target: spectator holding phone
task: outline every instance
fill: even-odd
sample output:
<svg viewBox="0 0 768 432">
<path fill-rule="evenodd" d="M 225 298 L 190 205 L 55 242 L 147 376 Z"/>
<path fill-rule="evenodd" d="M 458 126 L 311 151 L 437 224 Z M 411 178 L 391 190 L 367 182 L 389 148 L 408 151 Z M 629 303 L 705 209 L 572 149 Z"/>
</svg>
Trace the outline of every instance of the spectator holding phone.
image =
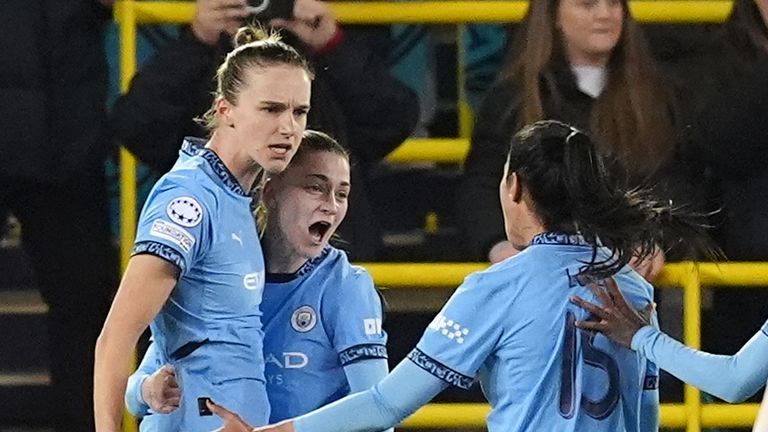
<svg viewBox="0 0 768 432">
<path fill-rule="evenodd" d="M 380 231 L 366 196 L 365 175 L 368 168 L 382 159 L 409 135 L 418 118 L 418 102 L 415 94 L 389 74 L 384 63 L 382 46 L 387 46 L 388 29 L 365 28 L 341 29 L 327 4 L 317 0 L 295 0 L 292 19 L 267 17 L 267 24 L 285 29 L 284 40 L 308 55 L 316 71 L 308 127 L 326 132 L 350 150 L 352 158 L 352 180 L 355 184 L 355 195 L 351 196 L 349 214 L 339 230 L 341 238 L 351 245 L 351 258 L 357 260 L 373 260 L 380 245 Z M 140 159 L 161 172 L 165 172 L 175 160 L 179 143 L 185 135 L 205 136 L 205 130 L 192 120 L 207 109 L 216 66 L 229 48 L 229 37 L 243 22 L 251 18 L 247 0 L 197 0 L 196 16 L 190 26 L 182 28 L 178 38 L 160 49 L 138 72 L 128 92 L 117 100 L 112 112 L 111 123 L 117 139 Z"/>
</svg>

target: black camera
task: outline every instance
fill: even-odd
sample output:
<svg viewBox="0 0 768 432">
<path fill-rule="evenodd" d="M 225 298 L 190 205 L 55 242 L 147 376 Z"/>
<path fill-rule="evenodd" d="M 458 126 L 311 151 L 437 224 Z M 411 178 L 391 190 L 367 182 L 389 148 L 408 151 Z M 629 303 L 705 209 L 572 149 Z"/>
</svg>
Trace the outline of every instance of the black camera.
<svg viewBox="0 0 768 432">
<path fill-rule="evenodd" d="M 253 18 L 266 24 L 269 20 L 277 18 L 288 19 L 293 19 L 294 0 L 249 0 L 249 6 L 248 8 Z"/>
</svg>

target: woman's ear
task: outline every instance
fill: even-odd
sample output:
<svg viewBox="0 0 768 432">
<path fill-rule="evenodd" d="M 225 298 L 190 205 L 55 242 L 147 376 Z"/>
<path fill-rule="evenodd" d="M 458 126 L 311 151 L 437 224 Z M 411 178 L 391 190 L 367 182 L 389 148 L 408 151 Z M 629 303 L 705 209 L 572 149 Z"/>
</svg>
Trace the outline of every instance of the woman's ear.
<svg viewBox="0 0 768 432">
<path fill-rule="evenodd" d="M 216 112 L 219 117 L 219 125 L 234 128 L 234 122 L 231 116 L 232 106 L 226 99 L 222 97 L 218 97 L 216 101 Z"/>
<path fill-rule="evenodd" d="M 507 193 L 509 194 L 512 201 L 518 204 L 522 199 L 523 195 L 523 191 L 522 184 L 519 177 L 516 172 L 511 172 L 508 176 L 506 180 L 508 183 L 508 189 Z"/>
</svg>

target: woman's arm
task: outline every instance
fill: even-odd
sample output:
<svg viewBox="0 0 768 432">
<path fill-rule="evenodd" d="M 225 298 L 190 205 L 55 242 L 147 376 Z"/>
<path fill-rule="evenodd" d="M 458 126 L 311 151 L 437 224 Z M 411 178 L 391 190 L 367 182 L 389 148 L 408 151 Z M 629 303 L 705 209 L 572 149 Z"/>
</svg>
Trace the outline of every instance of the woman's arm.
<svg viewBox="0 0 768 432">
<path fill-rule="evenodd" d="M 94 373 L 94 412 L 97 432 L 119 432 L 121 428 L 121 419 L 123 408 L 123 400 L 130 366 L 130 360 L 138 338 L 158 312 L 169 296 L 176 283 L 178 270 L 173 264 L 153 255 L 137 255 L 130 260 L 96 345 Z"/>
<path fill-rule="evenodd" d="M 768 380 L 768 322 L 735 354 L 730 356 L 710 354 L 686 346 L 650 325 L 648 321 L 630 306 L 613 280 L 608 278 L 606 285 L 609 293 L 593 289 L 603 306 L 595 305 L 576 296 L 573 301 L 601 319 L 598 321 L 581 321 L 574 323 L 579 328 L 601 332 L 611 339 L 638 352 L 660 368 L 667 371 L 679 379 L 715 396 L 732 403 L 741 401 L 754 394 Z"/>
<path fill-rule="evenodd" d="M 378 431 L 392 427 L 399 423 L 433 398 L 449 385 L 407 359 L 401 362 L 393 371 L 376 386 L 366 391 L 349 396 L 310 413 L 294 419 L 294 427 L 297 432 L 332 432 L 343 430 L 347 432 Z"/>
<path fill-rule="evenodd" d="M 393 427 L 428 402 L 449 385 L 407 359 L 401 362 L 393 371 L 376 386 L 366 391 L 354 394 L 300 417 L 262 428 L 254 429 L 235 414 L 218 405 L 208 403 L 212 412 L 223 419 L 225 425 L 217 432 L 239 432 L 255 430 L 270 432 L 336 432 L 342 430 L 346 432 L 378 431 Z"/>
<path fill-rule="evenodd" d="M 162 414 L 167 414 L 177 409 L 180 403 L 181 391 L 176 380 L 175 370 L 173 366 L 169 364 L 163 365 L 163 361 L 157 349 L 157 345 L 151 342 L 139 367 L 129 378 L 125 395 L 125 401 L 128 411 L 136 417 L 141 417 L 147 414 L 149 409 Z"/>
<path fill-rule="evenodd" d="M 768 380 L 768 337 L 761 329 L 735 355 L 715 355 L 690 348 L 675 340 L 659 330 L 649 327 L 644 327 L 632 338 L 632 348 L 676 377 L 730 403 L 740 402 L 753 395 Z"/>
<path fill-rule="evenodd" d="M 373 387 L 388 375 L 389 369 L 387 359 L 375 358 L 377 359 L 366 359 L 345 365 L 344 370 L 350 389 L 350 395 L 367 390 Z M 392 427 L 385 432 L 393 432 Z"/>
</svg>

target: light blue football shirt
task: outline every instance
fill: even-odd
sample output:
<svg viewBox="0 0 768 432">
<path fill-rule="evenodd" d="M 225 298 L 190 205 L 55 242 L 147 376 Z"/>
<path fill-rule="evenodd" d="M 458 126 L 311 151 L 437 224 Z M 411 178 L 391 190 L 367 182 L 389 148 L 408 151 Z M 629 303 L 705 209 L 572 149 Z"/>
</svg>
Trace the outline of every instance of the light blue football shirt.
<svg viewBox="0 0 768 432">
<path fill-rule="evenodd" d="M 290 275 L 267 275 L 267 285 L 262 306 L 265 319 L 265 357 L 268 394 L 272 410 L 270 421 L 275 422 L 306 413 L 349 394 L 350 390 L 343 367 L 362 359 L 387 359 L 386 345 L 387 335 L 382 329 L 382 313 L 381 300 L 367 271 L 348 262 L 345 252 L 327 246 L 319 256 L 307 262 L 297 273 Z"/>
<path fill-rule="evenodd" d="M 426 371 L 452 385 L 468 389 L 477 375 L 492 408 L 488 421 L 488 431 L 638 431 L 640 427 L 642 394 L 645 388 L 656 392 L 657 372 L 655 366 L 636 353 L 612 343 L 603 336 L 580 331 L 573 326 L 573 320 L 588 320 L 587 313 L 569 302 L 573 294 L 595 301 L 591 291 L 580 283 L 576 276 L 583 265 L 591 259 L 592 250 L 579 236 L 545 233 L 535 237 L 530 247 L 515 256 L 467 278 L 432 322 L 417 346 L 409 355 L 409 359 Z M 633 271 L 625 269 L 614 277 L 630 303 L 638 310 L 652 301 L 652 287 Z"/>
<path fill-rule="evenodd" d="M 262 348 L 263 340 L 260 306 L 264 284 L 264 261 L 251 208 L 251 198 L 212 150 L 203 147 L 205 140 L 187 139 L 182 148 L 180 158 L 171 170 L 156 183 L 142 209 L 133 254 L 153 254 L 173 263 L 179 270 L 179 279 L 169 298 L 150 326 L 156 348 L 162 362 L 174 364 L 183 393 L 180 409 L 169 415 L 153 414 L 144 420 L 148 425 L 161 420 L 155 430 L 203 430 L 210 425 L 216 427 L 221 421 L 212 417 L 202 417 L 198 414 L 197 397 L 208 397 L 230 404 L 253 425 L 265 424 L 269 415 L 269 407 L 266 397 Z"/>
</svg>

